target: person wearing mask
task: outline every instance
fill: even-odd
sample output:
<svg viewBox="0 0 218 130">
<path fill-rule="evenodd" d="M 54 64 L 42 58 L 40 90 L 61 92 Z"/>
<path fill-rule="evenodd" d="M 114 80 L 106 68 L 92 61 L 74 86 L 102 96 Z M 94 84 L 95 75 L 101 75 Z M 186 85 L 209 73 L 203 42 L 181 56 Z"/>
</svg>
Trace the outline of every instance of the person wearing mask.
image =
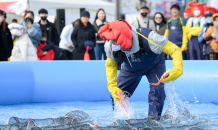
<svg viewBox="0 0 218 130">
<path fill-rule="evenodd" d="M 216 14 L 213 14 L 212 19 L 213 26 L 210 26 L 207 31 L 206 34 L 205 38 L 204 38 L 206 42 L 210 41 L 210 46 L 209 50 L 210 60 L 218 60 L 218 13 L 214 13 Z"/>
<path fill-rule="evenodd" d="M 98 33 L 98 30 L 103 26 L 106 24 L 107 24 L 105 12 L 103 9 L 99 9 L 96 14 L 95 21 L 94 19 L 93 25 L 95 29 L 96 39 L 96 43 L 95 52 L 96 60 L 102 60 L 102 56 L 103 56 L 103 60 L 106 60 L 106 54 L 104 50 L 104 46 L 105 42 L 100 36 Z"/>
<path fill-rule="evenodd" d="M 177 45 L 177 46 L 181 48 L 184 60 L 188 60 L 189 59 L 188 54 L 186 51 L 187 49 L 187 45 L 188 41 L 185 29 L 186 23 L 187 22 L 185 18 L 179 16 L 180 10 L 180 9 L 179 5 L 175 4 L 171 6 L 171 12 L 172 18 L 167 21 L 167 28 L 165 32 L 164 36 L 168 37 L 168 40 L 172 42 Z M 173 59 L 169 55 L 168 59 L 171 60 Z"/>
<path fill-rule="evenodd" d="M 147 5 L 141 5 L 139 12 L 140 16 L 135 20 L 131 23 L 135 28 L 148 28 L 152 30 L 155 30 L 155 26 L 153 21 L 147 18 L 147 16 L 149 9 Z"/>
<path fill-rule="evenodd" d="M 90 60 L 95 60 L 95 55 L 94 48 L 96 43 L 96 39 L 94 27 L 89 21 L 90 17 L 90 13 L 89 12 L 84 10 L 83 12 L 82 10 L 80 21 L 79 19 L 79 24 L 78 24 L 74 27 L 73 32 L 71 36 L 72 41 L 75 47 L 74 51 L 73 52 L 73 60 L 84 60 L 84 55 L 86 51 L 86 50 L 89 46 L 89 50 L 88 52 L 90 56 Z"/>
<path fill-rule="evenodd" d="M 38 44 L 41 39 L 41 34 L 42 36 L 40 25 L 38 23 L 34 23 L 34 13 L 31 11 L 26 11 L 24 15 L 24 22 L 21 23 L 21 24 L 24 28 L 24 30 L 23 34 L 28 34 L 31 41 L 35 48 L 36 53 L 37 52 Z"/>
<path fill-rule="evenodd" d="M 192 16 L 190 15 L 185 11 L 184 10 L 183 17 L 187 20 Z"/>
<path fill-rule="evenodd" d="M 114 105 L 114 101 L 118 101 L 122 100 L 117 94 L 123 92 L 126 96 L 131 97 L 141 80 L 143 76 L 147 77 L 150 87 L 150 91 L 148 95 L 149 105 L 148 116 L 148 120 L 160 120 L 164 104 L 165 96 L 164 83 L 176 80 L 178 78 L 183 74 L 183 62 L 181 49 L 177 46 L 168 40 L 165 36 L 161 36 L 150 29 L 146 28 L 137 29 L 129 25 L 126 21 L 122 20 L 116 20 L 118 21 L 113 21 L 107 24 L 100 29 L 99 33 L 103 39 L 108 40 L 105 44 L 105 49 L 107 56 L 106 65 L 106 75 L 108 83 L 108 88 L 111 94 L 112 101 L 112 105 Z M 168 76 L 164 77 L 162 81 L 159 81 L 166 70 L 164 55 L 164 53 L 169 54 L 173 57 L 174 68 L 168 72 L 167 71 Z M 117 76 L 117 69 L 120 70 Z"/>
<path fill-rule="evenodd" d="M 198 37 L 198 42 L 202 44 L 203 44 L 203 50 L 204 60 L 210 60 L 209 52 L 210 44 L 209 46 L 210 41 L 206 41 L 205 42 L 204 37 L 205 39 L 207 34 L 206 33 L 209 27 L 212 26 L 213 26 L 212 21 L 212 17 L 213 13 L 209 11 L 206 11 L 205 14 L 205 18 L 206 22 L 203 27 L 203 28 L 199 34 Z"/>
<path fill-rule="evenodd" d="M 78 24 L 79 19 L 76 20 L 76 21 L 71 24 L 68 25 L 64 27 L 60 37 L 61 39 L 59 46 L 62 50 L 63 48 L 63 50 L 65 54 L 68 59 L 69 60 L 73 60 L 73 53 L 74 47 L 73 43 L 71 39 L 71 35 L 73 31 L 74 26 L 77 24 Z"/>
<path fill-rule="evenodd" d="M 160 35 L 164 35 L 166 28 L 166 20 L 162 13 L 158 12 L 156 12 L 156 15 L 155 13 L 153 20 L 154 18 L 155 27 L 155 31 Z"/>
<path fill-rule="evenodd" d="M 194 16 L 189 18 L 186 27 L 186 31 L 188 39 L 188 47 L 190 58 L 190 60 L 202 60 L 204 59 L 203 54 L 203 44 L 200 44 L 198 41 L 198 36 L 201 31 L 203 27 L 206 22 L 205 21 L 204 12 L 205 14 L 204 3 L 197 3 L 194 1 L 192 1 L 188 3 L 190 7 L 186 7 L 186 11 L 189 15 L 191 14 Z"/>
<path fill-rule="evenodd" d="M 6 17 L 6 12 L 5 12 L 1 10 L 0 11 L 0 61 L 8 61 L 8 59 L 11 55 L 11 54 L 13 47 L 13 42 L 11 33 L 8 27 L 8 25 L 5 20 L 7 16 Z"/>
<path fill-rule="evenodd" d="M 42 8 L 42 10 L 41 8 L 38 12 L 38 14 L 41 19 L 39 22 L 42 33 L 43 33 L 47 34 L 48 38 L 48 40 L 53 42 L 55 45 L 59 46 L 59 42 L 60 38 L 59 40 L 59 35 L 55 26 L 55 25 L 47 20 L 48 15 L 48 11 L 47 10 Z"/>
</svg>

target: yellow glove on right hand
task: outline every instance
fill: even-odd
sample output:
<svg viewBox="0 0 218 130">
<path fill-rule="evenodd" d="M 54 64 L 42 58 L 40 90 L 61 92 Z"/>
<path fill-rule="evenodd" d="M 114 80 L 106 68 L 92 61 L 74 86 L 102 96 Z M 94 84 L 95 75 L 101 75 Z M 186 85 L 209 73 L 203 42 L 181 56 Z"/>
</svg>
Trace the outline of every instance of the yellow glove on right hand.
<svg viewBox="0 0 218 130">
<path fill-rule="evenodd" d="M 115 101 L 120 101 L 119 97 L 117 95 L 117 91 L 120 91 L 122 94 L 122 90 L 121 89 L 117 87 L 116 76 L 117 78 L 117 65 L 116 61 L 111 58 L 107 58 L 106 63 L 106 73 L 107 77 L 108 85 L 107 85 L 109 90 Z"/>
</svg>

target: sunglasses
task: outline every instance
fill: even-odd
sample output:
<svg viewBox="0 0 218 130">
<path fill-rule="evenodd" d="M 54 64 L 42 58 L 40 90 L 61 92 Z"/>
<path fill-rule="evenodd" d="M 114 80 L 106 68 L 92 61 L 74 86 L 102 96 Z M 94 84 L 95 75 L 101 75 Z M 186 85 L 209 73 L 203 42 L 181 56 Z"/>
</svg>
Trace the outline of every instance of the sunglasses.
<svg viewBox="0 0 218 130">
<path fill-rule="evenodd" d="M 162 19 L 162 17 L 155 17 L 155 19 Z"/>
</svg>

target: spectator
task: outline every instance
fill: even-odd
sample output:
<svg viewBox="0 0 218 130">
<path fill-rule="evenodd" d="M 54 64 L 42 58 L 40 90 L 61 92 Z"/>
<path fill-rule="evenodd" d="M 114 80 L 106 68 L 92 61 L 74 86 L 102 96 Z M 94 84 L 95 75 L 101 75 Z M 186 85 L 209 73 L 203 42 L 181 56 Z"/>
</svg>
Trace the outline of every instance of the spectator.
<svg viewBox="0 0 218 130">
<path fill-rule="evenodd" d="M 103 26 L 106 24 L 107 24 L 105 11 L 103 9 L 99 9 L 96 14 L 95 21 L 94 19 L 93 25 L 95 29 L 96 40 L 96 44 L 95 51 L 96 60 L 102 60 L 102 55 L 103 57 L 103 59 L 106 60 L 106 54 L 104 50 L 104 46 L 105 42 L 100 36 L 100 34 L 98 34 L 98 30 Z"/>
<path fill-rule="evenodd" d="M 207 41 L 211 41 L 210 44 L 209 54 L 210 56 L 210 60 L 218 60 L 218 40 L 217 42 L 218 36 L 218 13 L 214 14 L 213 14 L 212 18 L 213 26 L 210 26 L 207 31 L 206 33 L 206 37 L 205 40 Z"/>
<path fill-rule="evenodd" d="M 8 26 L 10 30 L 13 37 L 15 37 L 13 51 L 12 49 L 12 54 L 10 58 L 10 61 L 36 61 L 38 57 L 37 56 L 34 45 L 33 44 L 30 39 L 28 34 L 27 33 L 23 34 L 24 30 L 24 26 L 16 23 L 12 23 Z"/>
<path fill-rule="evenodd" d="M 59 35 L 55 26 L 55 25 L 47 20 L 48 15 L 48 11 L 47 10 L 42 8 L 42 10 L 41 8 L 38 12 L 39 16 L 41 19 L 39 22 L 42 33 L 44 33 L 48 36 L 48 40 L 53 42 L 55 45 L 59 46 L 59 42 L 60 38 L 59 40 Z"/>
<path fill-rule="evenodd" d="M 202 13 L 204 15 L 205 12 L 204 11 L 203 4 L 201 3 L 197 3 L 194 1 L 192 1 L 188 4 L 192 7 L 186 7 L 186 12 L 189 14 L 191 14 L 195 17 L 190 17 L 187 22 L 186 29 L 186 31 L 188 39 L 188 48 L 190 59 L 191 60 L 202 60 L 204 59 L 203 54 L 203 45 L 198 42 L 198 36 L 202 29 L 204 24 L 206 23 L 204 17 L 202 17 Z"/>
<path fill-rule="evenodd" d="M 180 9 L 179 5 L 175 4 L 171 6 L 171 12 L 172 18 L 167 21 L 167 28 L 164 35 L 169 38 L 167 39 L 172 42 L 182 49 L 183 53 L 182 52 L 184 61 L 189 59 L 187 49 L 187 45 L 188 41 L 185 29 L 186 22 L 187 22 L 185 18 L 179 16 L 180 10 Z M 171 60 L 173 59 L 169 56 L 168 59 Z"/>
<path fill-rule="evenodd" d="M 11 33 L 8 27 L 8 25 L 5 20 L 6 18 L 6 13 L 4 11 L 0 10 L 0 61 L 8 61 L 8 59 L 11 55 L 11 52 L 13 48 L 13 43 Z"/>
<path fill-rule="evenodd" d="M 185 10 L 183 14 L 183 15 L 186 20 L 187 20 L 192 16 L 190 15 L 189 15 Z"/>
<path fill-rule="evenodd" d="M 141 6 L 139 11 L 140 15 L 137 19 L 132 22 L 132 25 L 136 28 L 148 28 L 152 30 L 155 30 L 155 26 L 153 21 L 147 18 L 147 15 L 149 10 L 148 6 L 144 5 Z"/>
<path fill-rule="evenodd" d="M 203 39 L 206 38 L 206 33 L 209 27 L 212 26 L 213 26 L 212 21 L 212 17 L 213 13 L 209 11 L 206 11 L 205 14 L 206 23 L 204 24 L 203 28 L 199 34 L 198 37 L 198 42 L 203 44 L 203 51 L 204 59 L 206 60 L 210 60 L 209 52 L 210 44 L 209 46 L 210 41 L 207 41 L 207 42 Z"/>
<path fill-rule="evenodd" d="M 95 60 L 95 54 L 94 49 L 96 41 L 96 39 L 94 27 L 89 21 L 90 15 L 88 11 L 82 11 L 81 16 L 81 18 L 78 25 L 76 25 L 71 36 L 72 41 L 75 47 L 74 51 L 73 52 L 73 60 L 84 60 L 84 56 L 87 46 L 91 47 L 90 48 L 88 54 L 89 52 L 90 58 L 91 60 Z"/>
<path fill-rule="evenodd" d="M 67 60 L 67 58 L 65 54 L 62 49 L 61 50 L 58 46 L 54 45 L 55 44 L 51 41 L 47 40 L 47 35 L 44 33 L 43 32 L 42 38 L 39 44 L 46 44 L 44 45 L 40 45 L 40 48 L 38 48 L 38 53 L 41 52 L 45 54 L 47 53 L 47 55 L 49 51 L 53 50 L 55 55 L 54 56 L 54 60 Z"/>
<path fill-rule="evenodd" d="M 31 11 L 26 11 L 24 15 L 24 19 L 25 21 L 20 24 L 25 28 L 23 34 L 26 34 L 26 32 L 29 36 L 35 48 L 36 53 L 37 51 L 38 44 L 41 39 L 41 32 L 40 25 L 37 23 L 35 23 L 33 22 L 34 18 L 34 13 Z"/>
<path fill-rule="evenodd" d="M 68 59 L 69 60 L 73 60 L 73 53 L 74 47 L 73 43 L 71 39 L 71 35 L 73 31 L 73 26 L 74 28 L 75 24 L 78 24 L 79 19 L 76 20 L 76 21 L 71 24 L 64 27 L 60 37 L 61 39 L 59 46 L 61 48 L 64 50 L 65 54 Z"/>
<path fill-rule="evenodd" d="M 54 60 L 55 54 L 52 48 L 53 48 L 54 44 L 53 43 L 49 43 L 47 40 L 47 38 L 46 34 L 42 33 L 42 37 L 41 40 L 38 45 L 37 51 L 37 55 L 40 59 L 41 60 Z"/>
<path fill-rule="evenodd" d="M 12 23 L 18 23 L 17 20 L 18 19 L 14 19 L 13 18 Z"/>
<path fill-rule="evenodd" d="M 154 15 L 153 21 L 154 19 L 155 27 L 155 31 L 160 35 L 164 35 L 166 28 L 166 20 L 162 13 L 158 12 Z"/>
</svg>

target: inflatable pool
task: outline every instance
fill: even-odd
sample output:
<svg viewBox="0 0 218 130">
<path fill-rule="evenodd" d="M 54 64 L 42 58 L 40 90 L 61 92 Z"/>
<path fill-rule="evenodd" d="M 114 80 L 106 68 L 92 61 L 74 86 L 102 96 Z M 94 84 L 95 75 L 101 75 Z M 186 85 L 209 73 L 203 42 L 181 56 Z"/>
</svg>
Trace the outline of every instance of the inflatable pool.
<svg viewBox="0 0 218 130">
<path fill-rule="evenodd" d="M 110 100 L 110 96 L 109 92 L 107 88 L 107 83 L 105 69 L 105 61 L 28 61 L 24 62 L 0 62 L 0 105 L 4 105 L 26 103 L 31 103 L 36 102 L 40 103 L 51 102 L 78 101 L 101 101 Z M 180 94 L 183 101 L 190 101 L 209 102 L 218 103 L 218 98 L 217 94 L 218 88 L 217 86 L 218 82 L 218 68 L 217 70 L 218 61 L 184 61 L 184 73 L 179 79 L 175 81 L 176 91 Z M 148 101 L 149 84 L 145 76 L 143 78 L 137 89 L 134 94 L 131 98 L 132 101 Z M 166 61 L 167 70 L 173 68 L 172 61 Z"/>
</svg>

